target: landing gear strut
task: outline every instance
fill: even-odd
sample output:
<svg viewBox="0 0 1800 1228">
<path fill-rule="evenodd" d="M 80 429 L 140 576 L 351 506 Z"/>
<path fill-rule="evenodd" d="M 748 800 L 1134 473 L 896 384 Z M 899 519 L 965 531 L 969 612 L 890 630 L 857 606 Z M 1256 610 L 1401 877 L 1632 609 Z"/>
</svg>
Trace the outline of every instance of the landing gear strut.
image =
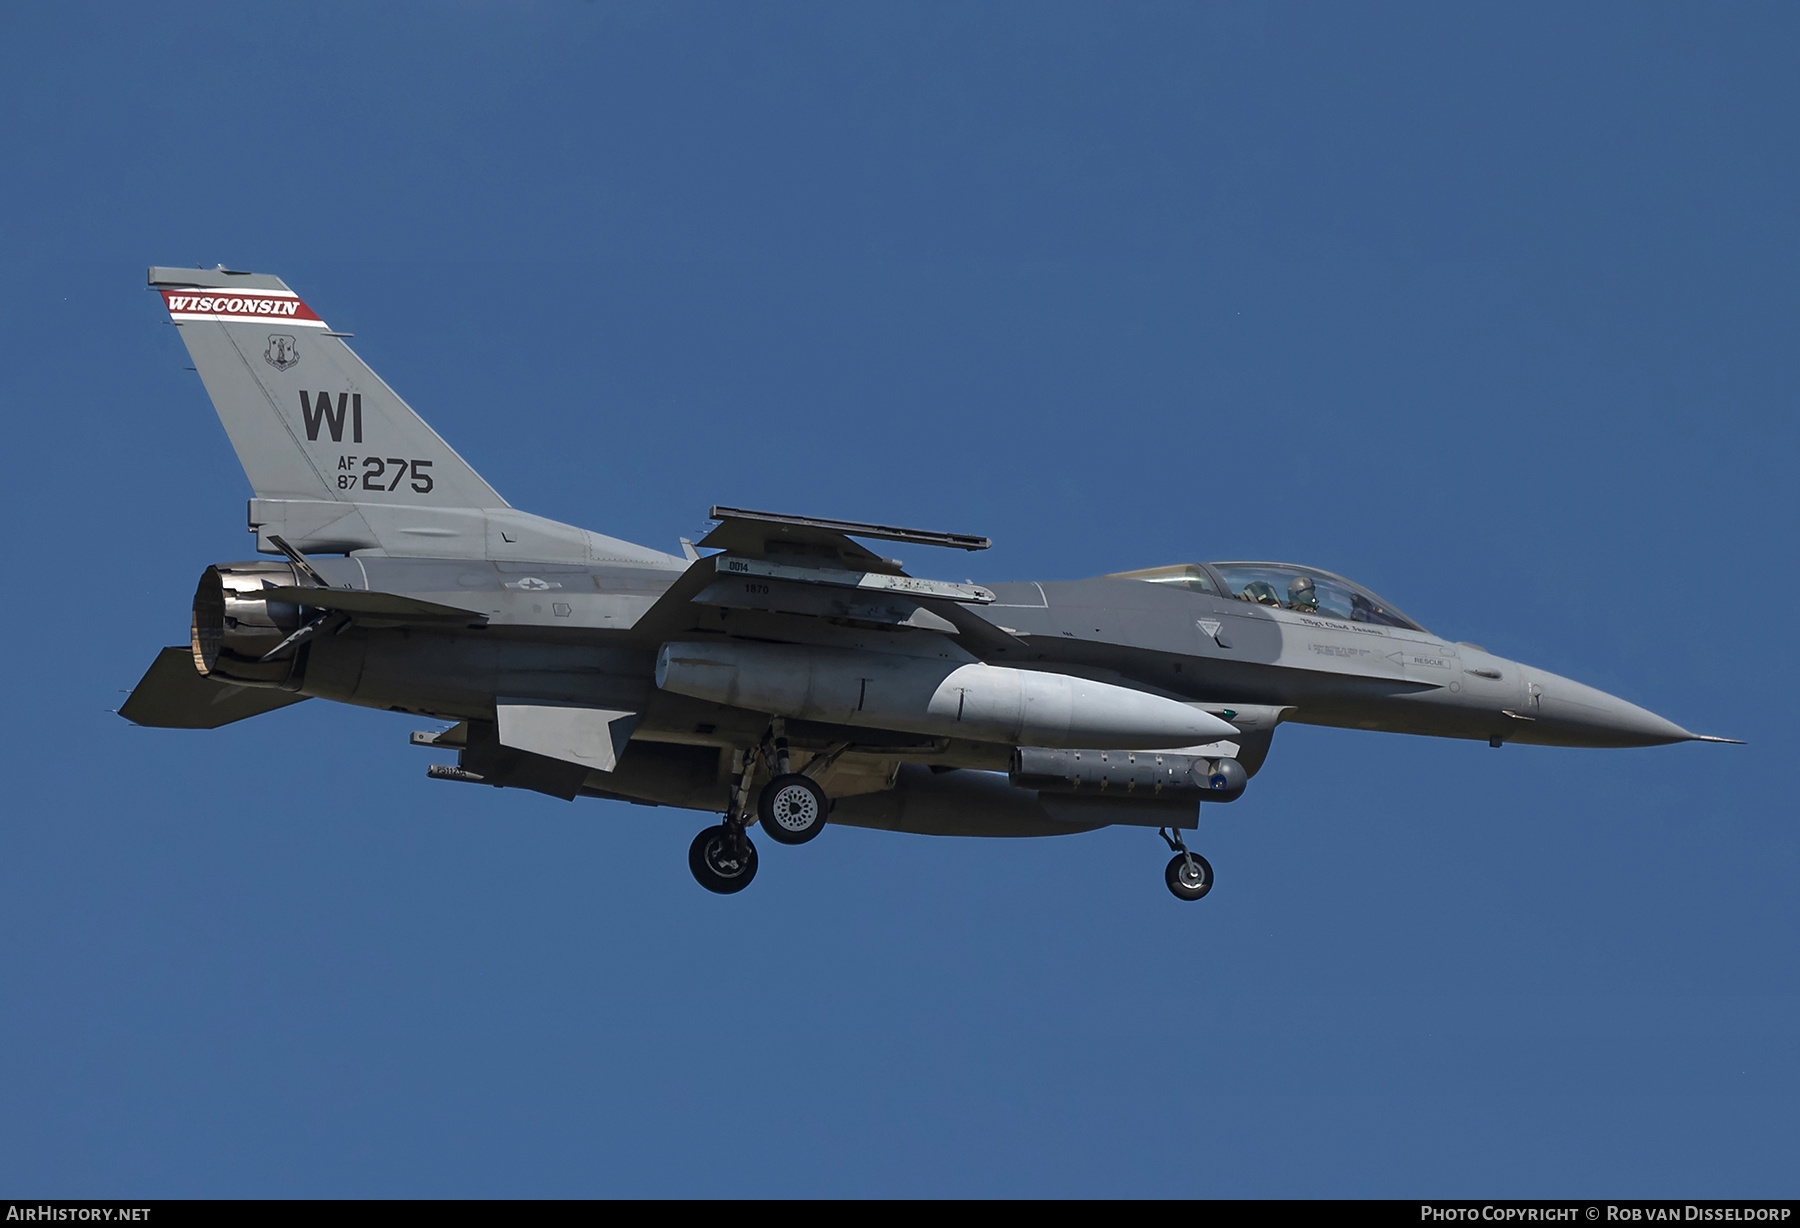
<svg viewBox="0 0 1800 1228">
<path fill-rule="evenodd" d="M 761 742 L 747 749 L 736 763 L 736 774 L 723 823 L 700 832 L 690 848 L 690 869 L 702 887 L 719 894 L 732 894 L 749 885 L 757 869 L 757 854 L 745 828 L 759 819 L 770 838 L 784 845 L 799 845 L 814 839 L 824 827 L 831 808 L 830 799 L 815 779 L 850 747 L 843 742 L 814 758 L 805 772 L 792 772 L 784 719 L 775 717 Z M 760 768 L 766 765 L 772 776 L 760 794 L 754 816 L 749 811 L 751 786 Z"/>
<path fill-rule="evenodd" d="M 756 850 L 746 831 L 745 816 L 750 786 L 758 764 L 755 749 L 744 755 L 731 795 L 728 810 L 722 823 L 701 831 L 690 846 L 689 861 L 691 873 L 702 887 L 717 894 L 733 894 L 746 888 L 754 878 L 757 867 Z"/>
<path fill-rule="evenodd" d="M 1212 889 L 1214 878 L 1212 867 L 1205 858 L 1188 850 L 1178 828 L 1171 835 L 1169 829 L 1159 829 L 1159 834 L 1176 854 L 1166 866 L 1165 881 L 1172 894 L 1183 901 L 1195 901 L 1201 899 Z"/>
<path fill-rule="evenodd" d="M 810 766 L 814 775 L 792 772 L 784 718 L 774 717 L 760 751 L 762 760 L 770 765 L 773 777 L 760 794 L 757 813 L 764 830 L 774 840 L 785 845 L 799 845 L 814 839 L 823 828 L 830 810 L 830 803 L 823 789 L 815 780 L 820 761 Z M 828 765 L 836 756 L 823 757 L 823 764 Z"/>
</svg>

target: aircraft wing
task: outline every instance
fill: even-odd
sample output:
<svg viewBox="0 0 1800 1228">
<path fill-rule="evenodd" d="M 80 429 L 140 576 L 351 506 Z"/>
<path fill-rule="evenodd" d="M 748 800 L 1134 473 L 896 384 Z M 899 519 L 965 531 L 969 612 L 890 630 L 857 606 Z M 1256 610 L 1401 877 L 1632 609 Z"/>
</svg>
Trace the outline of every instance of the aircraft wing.
<svg viewBox="0 0 1800 1228">
<path fill-rule="evenodd" d="M 698 544 L 724 552 L 698 560 L 638 623 L 641 629 L 669 634 L 696 626 L 701 608 L 758 614 L 758 625 L 769 637 L 803 643 L 817 639 L 822 621 L 934 632 L 955 637 L 972 655 L 985 659 L 1022 646 L 1024 641 L 975 612 L 993 600 L 993 593 L 974 584 L 925 579 L 907 574 L 898 560 L 880 557 L 852 539 L 858 537 L 969 550 L 988 549 L 989 538 L 714 506 L 710 515 L 721 523 Z"/>
<path fill-rule="evenodd" d="M 697 544 L 755 558 L 784 555 L 883 564 L 898 572 L 898 562 L 882 559 L 850 539 L 859 537 L 979 551 L 991 547 L 991 539 L 973 535 L 909 529 L 879 524 L 835 520 L 714 506 L 708 517 L 722 522 Z"/>
<path fill-rule="evenodd" d="M 1003 658 L 1013 651 L 1026 647 L 1026 642 L 1020 634 L 991 621 L 970 606 L 931 598 L 919 598 L 918 603 L 922 609 L 948 622 L 955 630 L 961 644 L 973 655 L 985 661 Z"/>
<path fill-rule="evenodd" d="M 163 648 L 118 713 L 139 726 L 162 728 L 212 729 L 304 701 L 308 697 L 274 688 L 242 686 L 215 681 L 196 671 L 190 646 Z"/>
</svg>

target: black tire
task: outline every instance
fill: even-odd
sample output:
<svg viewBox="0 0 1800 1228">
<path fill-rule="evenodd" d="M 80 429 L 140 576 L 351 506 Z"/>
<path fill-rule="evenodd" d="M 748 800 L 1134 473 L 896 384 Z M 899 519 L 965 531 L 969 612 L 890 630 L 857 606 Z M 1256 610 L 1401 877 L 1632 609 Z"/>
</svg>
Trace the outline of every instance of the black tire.
<svg viewBox="0 0 1800 1228">
<path fill-rule="evenodd" d="M 689 855 L 690 869 L 697 882 L 706 889 L 717 894 L 732 894 L 742 890 L 754 879 L 757 868 L 757 854 L 754 845 L 746 834 L 738 835 L 742 849 L 741 856 L 733 857 L 730 852 L 730 835 L 724 825 L 716 825 L 700 831 L 691 845 Z"/>
<path fill-rule="evenodd" d="M 797 772 L 777 776 L 766 785 L 759 797 L 758 814 L 763 830 L 772 840 L 787 845 L 799 845 L 814 839 L 826 824 L 830 803 L 823 789 L 809 777 Z"/>
<path fill-rule="evenodd" d="M 1197 854 L 1178 854 L 1168 864 L 1165 873 L 1165 880 L 1170 891 L 1179 899 L 1186 901 L 1199 900 L 1209 893 L 1214 883 L 1213 869 L 1205 858 Z M 1190 856 L 1201 881 L 1193 882 L 1194 874 L 1188 867 L 1188 860 Z"/>
</svg>

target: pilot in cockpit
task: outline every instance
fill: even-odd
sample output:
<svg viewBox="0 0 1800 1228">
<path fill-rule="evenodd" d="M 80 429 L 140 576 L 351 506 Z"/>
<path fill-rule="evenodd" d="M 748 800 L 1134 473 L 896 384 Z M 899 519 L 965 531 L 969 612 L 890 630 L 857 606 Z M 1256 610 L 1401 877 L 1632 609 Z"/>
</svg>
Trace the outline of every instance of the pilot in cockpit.
<svg viewBox="0 0 1800 1228">
<path fill-rule="evenodd" d="M 1316 615 L 1318 611 L 1318 600 L 1314 581 L 1309 577 L 1302 575 L 1291 580 L 1287 587 L 1289 608 L 1297 612 Z"/>
</svg>

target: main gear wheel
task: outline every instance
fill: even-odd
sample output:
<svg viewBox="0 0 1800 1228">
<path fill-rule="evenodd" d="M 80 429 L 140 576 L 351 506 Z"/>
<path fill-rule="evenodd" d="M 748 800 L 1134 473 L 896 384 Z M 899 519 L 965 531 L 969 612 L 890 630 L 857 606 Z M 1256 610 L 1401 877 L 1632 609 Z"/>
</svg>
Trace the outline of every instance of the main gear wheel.
<svg viewBox="0 0 1800 1228">
<path fill-rule="evenodd" d="M 718 825 L 703 830 L 697 835 L 690 847 L 689 859 L 691 872 L 702 887 L 717 894 L 733 894 L 746 888 L 754 878 L 757 868 L 757 853 L 754 845 L 742 829 Z"/>
<path fill-rule="evenodd" d="M 785 773 L 776 776 L 765 786 L 759 797 L 758 816 L 764 831 L 775 841 L 789 845 L 803 844 L 815 838 L 825 825 L 830 808 L 829 800 L 821 787 L 809 777 L 799 773 Z"/>
</svg>

